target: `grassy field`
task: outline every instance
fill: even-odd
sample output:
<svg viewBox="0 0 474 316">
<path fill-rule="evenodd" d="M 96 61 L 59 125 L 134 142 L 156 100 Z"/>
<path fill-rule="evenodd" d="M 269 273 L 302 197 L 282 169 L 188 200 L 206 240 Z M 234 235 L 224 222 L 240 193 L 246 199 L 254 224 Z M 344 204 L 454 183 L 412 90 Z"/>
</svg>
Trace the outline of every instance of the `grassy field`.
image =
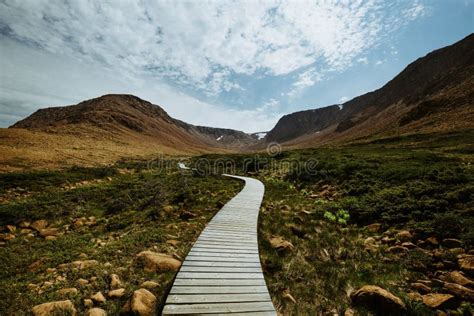
<svg viewBox="0 0 474 316">
<path fill-rule="evenodd" d="M 390 246 L 400 244 L 394 236 L 398 230 L 407 229 L 413 233 L 413 243 L 422 245 L 427 237 L 460 239 L 464 252 L 472 251 L 474 243 L 474 209 L 473 198 L 474 184 L 472 132 L 444 135 L 422 135 L 360 141 L 346 146 L 287 151 L 274 155 L 208 155 L 194 158 L 189 162 L 206 171 L 225 171 L 257 177 L 265 183 L 266 191 L 259 221 L 260 254 L 266 280 L 275 305 L 283 315 L 343 314 L 351 304 L 349 294 L 362 285 L 378 285 L 400 297 L 407 306 L 406 315 L 429 315 L 435 312 L 408 295 L 411 283 L 417 280 L 431 280 L 437 271 L 455 269 L 441 266 L 439 262 L 453 263 L 455 256 L 446 249 L 434 261 L 420 246 L 403 254 L 386 252 Z M 161 285 L 153 291 L 161 303 L 175 273 L 147 274 L 136 261 L 136 254 L 149 248 L 183 259 L 206 222 L 221 206 L 240 190 L 242 183 L 213 175 L 183 175 L 176 170 L 149 169 L 144 161 L 129 161 L 102 168 L 73 168 L 60 171 L 41 171 L 0 175 L 0 226 L 11 224 L 18 226 L 22 220 L 47 219 L 63 233 L 55 240 L 27 237 L 16 231 L 17 237 L 7 242 L 0 250 L 0 309 L 6 314 L 25 314 L 33 305 L 63 298 L 56 290 L 76 286 L 80 292 L 70 297 L 81 312 L 87 310 L 82 301 L 98 291 L 107 291 L 109 275 L 116 272 L 124 281 L 127 295 L 119 299 L 109 299 L 103 307 L 111 314 L 116 314 L 133 292 L 144 280 L 155 280 Z M 87 270 L 65 272 L 50 270 L 60 264 L 77 260 L 80 256 L 97 260 L 100 264 Z M 94 225 L 73 228 L 74 219 L 92 216 L 96 217 Z M 472 303 L 464 302 L 450 313 L 461 315 L 472 313 Z M 269 242 L 276 237 L 289 241 L 293 247 L 278 250 Z M 377 247 L 368 250 L 366 243 L 368 236 L 377 240 Z M 381 223 L 380 231 L 368 231 L 366 224 Z M 87 286 L 77 287 L 79 277 L 90 281 Z M 22 309 L 16 312 L 14 303 L 22 300 Z M 355 307 L 362 316 L 367 313 L 363 308 Z M 431 291 L 438 292 L 444 289 L 433 286 Z M 170 240 L 180 241 L 173 246 Z"/>
</svg>

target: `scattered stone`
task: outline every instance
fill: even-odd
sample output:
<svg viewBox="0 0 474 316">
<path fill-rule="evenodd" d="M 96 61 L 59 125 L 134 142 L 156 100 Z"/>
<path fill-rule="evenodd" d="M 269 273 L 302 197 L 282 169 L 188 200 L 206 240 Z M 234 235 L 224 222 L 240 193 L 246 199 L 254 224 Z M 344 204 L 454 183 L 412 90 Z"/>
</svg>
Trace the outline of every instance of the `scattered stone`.
<svg viewBox="0 0 474 316">
<path fill-rule="evenodd" d="M 38 260 L 32 263 L 28 266 L 28 271 L 31 272 L 35 272 L 41 269 L 43 265 L 43 261 L 42 260 Z"/>
<path fill-rule="evenodd" d="M 431 292 L 431 288 L 425 284 L 416 282 L 411 284 L 411 288 L 420 292 L 421 293 L 426 294 Z"/>
<path fill-rule="evenodd" d="M 32 313 L 36 316 L 47 316 L 59 314 L 76 315 L 77 312 L 73 304 L 70 300 L 65 300 L 63 301 L 57 301 L 45 303 L 37 305 L 32 308 Z"/>
<path fill-rule="evenodd" d="M 140 287 L 148 289 L 154 289 L 160 286 L 159 283 L 152 281 L 147 281 L 143 282 L 140 286 Z"/>
<path fill-rule="evenodd" d="M 393 244 L 395 241 L 395 239 L 388 236 L 384 236 L 381 240 L 382 243 L 385 244 Z"/>
<path fill-rule="evenodd" d="M 118 275 L 116 274 L 111 274 L 110 277 L 110 288 L 113 289 L 117 289 L 121 287 L 122 287 L 122 283 Z"/>
<path fill-rule="evenodd" d="M 386 290 L 380 287 L 372 285 L 366 285 L 351 294 L 351 299 L 355 305 L 361 305 L 366 308 L 371 310 L 378 311 L 382 312 L 386 314 L 401 314 L 402 311 L 406 309 L 406 307 L 402 300 Z"/>
<path fill-rule="evenodd" d="M 462 242 L 460 240 L 451 238 L 447 238 L 442 240 L 442 245 L 448 248 L 458 248 L 462 246 Z"/>
<path fill-rule="evenodd" d="M 142 251 L 136 256 L 145 264 L 145 271 L 152 272 L 171 270 L 172 271 L 177 271 L 181 265 L 180 261 L 166 254 L 153 252 L 154 251 Z"/>
<path fill-rule="evenodd" d="M 173 246 L 177 246 L 179 243 L 179 241 L 172 239 L 168 240 L 167 239 L 166 243 Z"/>
<path fill-rule="evenodd" d="M 79 293 L 79 291 L 75 288 L 63 288 L 65 289 L 61 289 L 57 291 L 58 294 L 63 295 L 73 295 Z"/>
<path fill-rule="evenodd" d="M 22 221 L 21 223 L 20 221 L 19 227 L 22 228 L 29 228 L 31 226 L 31 222 L 27 221 Z"/>
<path fill-rule="evenodd" d="M 431 245 L 432 246 L 438 246 L 439 244 L 439 243 L 436 237 L 433 236 L 428 238 L 425 241 L 426 243 Z"/>
<path fill-rule="evenodd" d="M 118 298 L 122 297 L 125 293 L 125 289 L 123 288 L 118 289 L 112 290 L 108 292 L 108 296 L 111 298 Z"/>
<path fill-rule="evenodd" d="M 90 282 L 86 279 L 81 278 L 76 281 L 78 285 L 83 286 L 87 285 L 87 284 Z"/>
<path fill-rule="evenodd" d="M 163 210 L 167 213 L 171 213 L 174 212 L 174 207 L 171 205 L 165 205 L 167 206 L 163 206 Z"/>
<path fill-rule="evenodd" d="M 354 316 L 356 315 L 354 310 L 349 308 L 350 309 L 345 310 L 344 315 L 345 316 Z"/>
<path fill-rule="evenodd" d="M 185 210 L 181 212 L 179 216 L 180 218 L 180 219 L 184 220 L 188 220 L 196 217 L 196 214 L 186 210 Z"/>
<path fill-rule="evenodd" d="M 403 242 L 406 241 L 410 241 L 413 237 L 413 235 L 407 230 L 401 230 L 394 236 L 398 239 Z"/>
<path fill-rule="evenodd" d="M 88 310 L 86 315 L 89 316 L 105 316 L 107 315 L 106 311 L 100 308 L 93 308 Z"/>
<path fill-rule="evenodd" d="M 103 292 L 98 292 L 96 293 L 90 298 L 94 301 L 98 303 L 105 303 L 106 301 L 106 299 L 102 293 Z"/>
<path fill-rule="evenodd" d="M 39 230 L 39 232 L 40 236 L 44 237 L 51 236 L 57 236 L 59 233 L 59 229 L 55 228 L 46 228 Z"/>
<path fill-rule="evenodd" d="M 27 235 L 33 232 L 33 230 L 26 228 L 24 228 L 20 230 L 20 233 L 26 235 Z"/>
<path fill-rule="evenodd" d="M 12 233 L 14 233 L 16 230 L 17 229 L 16 226 L 12 225 L 6 225 L 7 230 Z"/>
<path fill-rule="evenodd" d="M 56 236 L 47 236 L 46 235 L 45 240 L 50 240 L 48 241 L 55 240 L 58 238 Z"/>
<path fill-rule="evenodd" d="M 474 302 L 474 290 L 472 290 L 461 285 L 453 283 L 450 283 L 446 282 L 445 284 L 444 282 L 444 287 L 447 291 L 456 296 L 468 301 Z"/>
<path fill-rule="evenodd" d="M 401 246 L 411 250 L 412 249 L 414 249 L 419 248 L 419 247 L 411 242 L 403 242 L 401 245 Z"/>
<path fill-rule="evenodd" d="M 152 293 L 145 289 L 141 289 L 134 291 L 133 296 L 131 300 L 130 307 L 131 311 L 141 316 L 150 316 L 154 314 L 155 307 L 156 303 L 156 297 Z"/>
<path fill-rule="evenodd" d="M 370 252 L 376 251 L 378 248 L 378 246 L 375 239 L 373 237 L 369 237 L 364 240 L 364 246 L 365 250 L 369 251 Z"/>
<path fill-rule="evenodd" d="M 85 269 L 96 266 L 100 263 L 96 260 L 78 260 L 70 263 L 62 264 L 61 264 L 57 266 L 58 269 L 62 269 L 62 270 L 70 268 L 76 268 L 80 270 Z"/>
<path fill-rule="evenodd" d="M 448 294 L 430 293 L 432 294 L 427 294 L 422 296 L 422 300 L 424 304 L 431 308 L 436 309 L 447 309 L 456 307 L 457 303 L 457 301 L 453 295 Z"/>
<path fill-rule="evenodd" d="M 9 241 L 16 238 L 17 237 L 13 234 L 5 234 L 3 238 L 4 241 Z"/>
<path fill-rule="evenodd" d="M 470 255 L 463 257 L 458 260 L 458 263 L 461 269 L 469 273 L 474 274 L 474 255 Z"/>
<path fill-rule="evenodd" d="M 387 248 L 387 252 L 395 254 L 402 254 L 408 252 L 409 250 L 408 248 L 401 246 L 394 246 Z"/>
<path fill-rule="evenodd" d="M 462 274 L 461 272 L 457 271 L 452 271 L 440 277 L 442 280 L 464 286 L 474 286 L 474 282 L 469 279 Z"/>
<path fill-rule="evenodd" d="M 84 306 L 88 307 L 92 307 L 93 306 L 93 302 L 92 299 L 85 299 L 83 300 Z"/>
<path fill-rule="evenodd" d="M 411 292 L 407 293 L 408 298 L 410 298 L 410 300 L 414 301 L 421 302 L 423 299 L 422 295 L 417 292 Z"/>
<path fill-rule="evenodd" d="M 48 221 L 44 220 L 36 220 L 38 221 L 34 221 L 31 225 L 32 228 L 39 232 L 40 230 L 45 229 L 48 225 L 49 224 Z"/>
<path fill-rule="evenodd" d="M 88 255 L 84 253 L 80 253 L 78 257 L 79 258 L 84 260 L 88 258 Z"/>
<path fill-rule="evenodd" d="M 373 223 L 371 224 L 366 226 L 367 230 L 374 233 L 380 232 L 382 224 L 378 223 Z"/>
<path fill-rule="evenodd" d="M 280 251 L 293 251 L 294 247 L 292 243 L 283 239 L 282 237 L 278 236 L 274 237 L 273 236 L 270 240 L 271 247 Z"/>
</svg>

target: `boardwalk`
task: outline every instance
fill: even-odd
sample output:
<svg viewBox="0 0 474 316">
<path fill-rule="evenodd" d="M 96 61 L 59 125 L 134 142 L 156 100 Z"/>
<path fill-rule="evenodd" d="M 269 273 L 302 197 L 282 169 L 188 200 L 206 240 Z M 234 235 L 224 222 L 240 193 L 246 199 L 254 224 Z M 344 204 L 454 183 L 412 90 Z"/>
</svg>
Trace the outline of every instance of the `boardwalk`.
<svg viewBox="0 0 474 316">
<path fill-rule="evenodd" d="M 231 176 L 243 180 L 247 183 L 242 191 L 226 204 L 214 217 L 203 231 L 187 256 L 174 282 L 163 311 L 163 315 L 215 315 L 219 314 L 230 315 L 277 315 L 267 289 L 261 268 L 258 251 L 257 232 L 257 222 L 260 205 L 264 194 L 264 187 L 262 183 L 255 179 L 245 177 Z"/>
</svg>

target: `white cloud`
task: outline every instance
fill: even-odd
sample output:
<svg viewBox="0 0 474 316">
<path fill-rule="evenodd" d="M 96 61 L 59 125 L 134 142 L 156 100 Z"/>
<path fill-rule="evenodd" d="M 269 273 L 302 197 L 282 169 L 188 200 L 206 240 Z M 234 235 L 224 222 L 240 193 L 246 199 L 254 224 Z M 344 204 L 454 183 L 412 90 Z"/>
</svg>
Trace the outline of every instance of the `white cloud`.
<svg viewBox="0 0 474 316">
<path fill-rule="evenodd" d="M 309 69 L 298 75 L 298 79 L 292 84 L 292 89 L 286 94 L 290 97 L 293 97 L 299 94 L 305 89 L 312 86 L 317 82 L 321 81 L 323 77 L 323 76 L 314 69 Z"/>
<path fill-rule="evenodd" d="M 317 62 L 330 70 L 341 70 L 349 66 L 355 58 L 406 22 L 397 16 L 414 19 L 422 15 L 424 11 L 423 5 L 417 2 L 396 1 L 384 5 L 378 0 L 364 1 L 321 1 L 201 2 L 113 1 L 21 1 L 5 0 L 0 5 L 0 21 L 9 27 L 11 37 L 34 44 L 53 53 L 69 55 L 79 60 L 99 61 L 110 68 L 117 69 L 132 79 L 143 72 L 152 72 L 155 76 L 193 87 L 214 95 L 241 87 L 233 79 L 234 74 L 254 74 L 258 69 L 269 75 L 285 75 Z"/>
<path fill-rule="evenodd" d="M 359 63 L 361 63 L 367 65 L 369 61 L 367 57 L 360 57 L 362 58 L 358 58 L 357 61 Z"/>
</svg>

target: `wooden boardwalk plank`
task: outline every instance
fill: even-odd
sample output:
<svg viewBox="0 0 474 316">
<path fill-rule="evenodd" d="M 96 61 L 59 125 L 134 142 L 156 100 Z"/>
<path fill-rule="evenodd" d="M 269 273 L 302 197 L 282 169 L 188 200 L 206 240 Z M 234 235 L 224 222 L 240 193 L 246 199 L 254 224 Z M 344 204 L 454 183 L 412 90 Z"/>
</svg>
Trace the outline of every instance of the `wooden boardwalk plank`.
<svg viewBox="0 0 474 316">
<path fill-rule="evenodd" d="M 243 189 L 220 210 L 208 224 L 194 244 L 176 277 L 165 304 L 162 315 L 270 315 L 275 316 L 276 313 L 267 290 L 261 267 L 258 250 L 257 227 L 258 215 L 264 191 L 263 185 L 260 181 L 250 178 L 231 176 L 247 182 Z"/>
</svg>

